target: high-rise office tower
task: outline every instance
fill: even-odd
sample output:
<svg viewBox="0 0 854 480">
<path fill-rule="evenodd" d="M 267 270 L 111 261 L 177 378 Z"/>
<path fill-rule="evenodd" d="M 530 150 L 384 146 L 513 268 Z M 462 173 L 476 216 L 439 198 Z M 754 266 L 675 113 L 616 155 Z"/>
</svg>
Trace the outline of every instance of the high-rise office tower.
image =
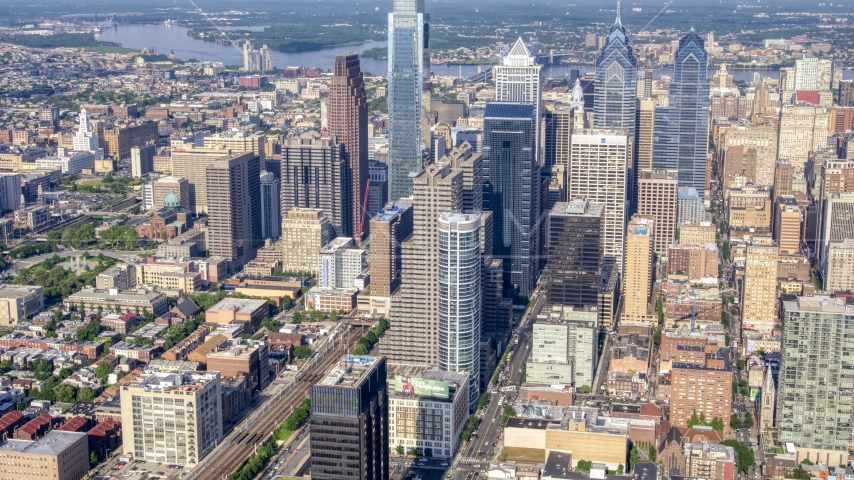
<svg viewBox="0 0 854 480">
<path fill-rule="evenodd" d="M 319 250 L 334 237 L 334 229 L 322 209 L 296 207 L 286 211 L 282 223 L 283 267 L 286 271 L 297 272 L 306 272 L 310 275 L 318 273 L 319 255 Z"/>
<path fill-rule="evenodd" d="M 677 179 L 675 171 L 657 169 L 641 170 L 638 182 L 638 207 L 637 214 L 654 218 L 654 252 L 660 256 L 666 256 L 668 247 L 675 239 L 677 208 Z"/>
<path fill-rule="evenodd" d="M 329 133 L 336 135 L 344 150 L 345 162 L 349 166 L 350 194 L 349 205 L 351 222 L 344 227 L 344 235 L 355 238 L 358 245 L 367 234 L 369 215 L 364 215 L 361 210 L 364 203 L 369 176 L 368 169 L 367 107 L 363 76 L 360 67 L 359 57 L 355 54 L 336 55 L 329 93 L 327 121 Z"/>
<path fill-rule="evenodd" d="M 366 265 L 367 255 L 366 250 L 356 248 L 353 239 L 349 237 L 338 237 L 322 247 L 319 252 L 317 285 L 322 288 L 352 288 L 356 279 L 361 275 Z"/>
<path fill-rule="evenodd" d="M 371 221 L 371 247 L 368 254 L 370 267 L 371 279 L 370 289 L 372 297 L 381 297 L 390 299 L 397 291 L 400 286 L 401 278 L 402 244 L 413 235 L 413 207 L 411 201 L 402 200 L 384 207 Z"/>
<path fill-rule="evenodd" d="M 839 98 L 838 102 L 840 106 L 846 107 L 850 106 L 854 106 L 854 81 L 850 80 L 843 80 L 838 83 L 838 91 L 839 89 L 838 98 Z"/>
<path fill-rule="evenodd" d="M 801 237 L 801 209 L 796 198 L 792 196 L 789 195 L 785 196 L 776 196 L 775 203 L 772 231 L 774 240 L 777 242 L 780 250 L 780 255 L 794 255 L 800 253 Z"/>
<path fill-rule="evenodd" d="M 464 143 L 450 151 L 447 155 L 440 159 L 439 163 L 445 163 L 449 164 L 453 170 L 462 172 L 463 176 L 463 204 L 462 208 L 464 213 L 473 213 L 482 211 L 483 207 L 483 155 L 472 151 L 470 144 Z"/>
<path fill-rule="evenodd" d="M 827 243 L 826 257 L 827 259 L 826 268 L 822 273 L 823 285 L 825 290 L 829 292 L 841 292 L 854 290 L 854 239 L 850 238 L 840 240 L 833 240 Z"/>
<path fill-rule="evenodd" d="M 566 173 L 569 167 L 570 157 L 570 145 L 572 133 L 575 127 L 575 107 L 563 105 L 548 105 L 543 112 L 544 135 L 543 156 L 543 166 L 551 169 L 552 176 L 558 183 L 559 188 L 564 194 L 558 201 L 565 201 L 565 190 L 567 182 Z"/>
<path fill-rule="evenodd" d="M 337 480 L 343 478 L 357 478 L 365 480 L 384 480 L 389 478 L 389 447 L 387 382 L 386 359 L 382 357 L 374 357 L 345 355 L 318 383 L 312 386 L 310 396 L 311 402 L 310 425 L 312 433 L 310 441 L 312 464 L 312 478 L 324 480 Z"/>
<path fill-rule="evenodd" d="M 795 91 L 802 90 L 818 90 L 818 60 L 815 56 L 804 53 L 800 59 L 796 59 L 795 64 Z"/>
<path fill-rule="evenodd" d="M 774 177 L 774 196 L 790 195 L 794 192 L 792 191 L 794 174 L 793 168 L 788 159 L 782 158 L 777 161 Z"/>
<path fill-rule="evenodd" d="M 654 120 L 656 101 L 649 98 L 637 99 L 636 113 L 635 134 L 633 145 L 633 164 L 631 172 L 631 212 L 638 212 L 638 183 L 642 171 L 653 169 Z"/>
<path fill-rule="evenodd" d="M 705 210 L 704 203 L 697 190 L 692 187 L 678 187 L 677 194 L 677 215 L 676 213 L 677 226 L 686 223 L 700 223 L 705 221 Z"/>
<path fill-rule="evenodd" d="M 550 305 L 565 305 L 583 307 L 597 305 L 602 267 L 602 230 L 605 205 L 601 203 L 592 203 L 581 197 L 567 203 L 559 202 L 549 211 L 547 229 L 548 261 L 547 265 L 546 300 Z"/>
<path fill-rule="evenodd" d="M 452 169 L 449 164 L 435 165 L 429 166 L 413 179 L 413 234 L 402 246 L 402 265 L 401 286 L 397 294 L 392 297 L 391 318 L 394 328 L 389 330 L 380 345 L 380 352 L 394 362 L 427 365 L 438 365 L 439 242 L 438 225 L 439 214 L 447 212 L 461 212 L 463 201 L 463 173 Z"/>
<path fill-rule="evenodd" d="M 707 59 L 703 39 L 692 30 L 681 39 L 675 57 L 674 77 L 670 85 L 668 106 L 656 108 L 655 115 L 653 161 L 655 168 L 673 169 L 678 170 L 679 186 L 692 187 L 696 188 L 702 199 L 705 191 L 708 142 L 709 114 L 709 85 L 707 81 Z"/>
<path fill-rule="evenodd" d="M 443 213 L 438 216 L 439 248 L 439 322 L 438 362 L 439 370 L 469 373 L 470 408 L 475 409 L 479 395 L 481 320 L 481 244 L 480 233 L 481 221 L 480 214 Z"/>
<path fill-rule="evenodd" d="M 352 224 L 350 217 L 352 210 L 349 205 L 351 199 L 349 173 L 343 144 L 338 141 L 337 136 L 322 137 L 314 130 L 303 134 L 289 136 L 282 145 L 281 176 L 282 205 L 283 216 L 294 207 L 322 209 L 333 224 L 335 236 L 345 236 L 344 233 Z"/>
<path fill-rule="evenodd" d="M 829 261 L 830 243 L 842 241 L 846 239 L 854 239 L 854 223 L 852 219 L 854 215 L 854 193 L 843 193 L 830 194 L 825 200 L 822 207 L 819 258 L 822 272 L 828 271 Z"/>
<path fill-rule="evenodd" d="M 728 165 L 725 159 L 725 179 L 728 172 L 741 173 L 750 181 L 756 185 L 769 186 L 773 184 L 778 147 L 778 127 L 770 123 L 762 125 L 755 125 L 745 126 L 737 125 L 731 126 L 721 135 L 719 143 L 724 149 L 739 146 L 743 147 L 742 155 L 744 155 L 738 165 Z"/>
<path fill-rule="evenodd" d="M 604 204 L 602 243 L 603 255 L 606 262 L 615 264 L 622 273 L 623 246 L 626 221 L 626 200 L 627 162 L 629 158 L 629 146 L 628 139 L 624 131 L 603 130 L 577 130 L 572 138 L 571 156 L 567 197 L 571 199 L 584 198 L 591 202 Z"/>
<path fill-rule="evenodd" d="M 539 151 L 540 135 L 541 101 L 542 67 L 536 64 L 536 59 L 532 56 L 520 36 L 507 56 L 503 58 L 502 64 L 493 67 L 495 79 L 495 100 L 499 102 L 528 103 L 534 106 L 536 118 L 535 129 L 535 141 L 534 154 L 538 163 L 542 164 Z"/>
<path fill-rule="evenodd" d="M 229 149 L 215 149 L 191 147 L 192 148 L 172 149 L 171 153 L 172 167 L 172 173 L 175 177 L 187 179 L 189 188 L 189 202 L 186 206 L 197 214 L 207 212 L 207 198 L 206 167 L 212 163 L 230 153 Z"/>
<path fill-rule="evenodd" d="M 388 15 L 388 92 L 389 134 L 389 200 L 394 201 L 411 195 L 413 178 L 422 170 L 422 151 L 426 149 L 423 126 L 426 119 L 424 111 L 424 87 L 429 81 L 429 14 L 425 13 L 424 0 L 393 0 L 393 12 Z M 429 92 L 425 98 L 429 103 Z"/>
<path fill-rule="evenodd" d="M 654 218 L 637 215 L 629 222 L 626 233 L 625 260 L 624 272 L 622 285 L 623 309 L 621 321 L 638 322 L 651 322 L 654 318 L 649 313 L 649 303 L 653 278 Z"/>
<path fill-rule="evenodd" d="M 273 173 L 265 171 L 260 174 L 260 181 L 262 237 L 266 239 L 269 238 L 278 238 L 280 233 L 281 223 L 280 192 L 280 185 L 279 181 Z"/>
<path fill-rule="evenodd" d="M 809 157 L 809 153 L 826 147 L 829 124 L 829 116 L 825 108 L 803 105 L 788 105 L 783 107 L 780 119 L 778 157 L 790 159 L 795 175 L 803 175 L 805 164 Z"/>
<path fill-rule="evenodd" d="M 229 272 L 235 272 L 254 257 L 257 249 L 263 242 L 261 223 L 260 166 L 257 155 L 250 153 L 231 155 L 218 159 L 206 167 L 206 179 L 207 191 L 217 193 L 208 197 L 207 210 L 209 215 L 207 248 L 210 255 L 225 258 L 228 262 Z"/>
<path fill-rule="evenodd" d="M 824 450 L 819 459 L 832 465 L 846 464 L 851 432 L 850 421 L 854 397 L 846 392 L 849 384 L 848 374 L 854 366 L 854 351 L 850 347 L 850 340 L 854 334 L 854 307 L 845 304 L 845 300 L 825 297 L 798 297 L 793 301 L 783 301 L 784 319 L 783 323 L 782 358 L 779 375 L 776 420 L 779 441 L 795 443 L 799 448 Z M 838 454 L 830 455 L 828 450 Z"/>
<path fill-rule="evenodd" d="M 620 14 L 618 10 L 615 22 L 611 28 L 605 44 L 596 60 L 596 65 L 594 95 L 594 127 L 598 129 L 625 129 L 630 137 L 634 137 L 636 114 L 637 84 L 637 61 L 630 47 L 625 27 L 621 24 Z"/>
<path fill-rule="evenodd" d="M 529 103 L 490 102 L 486 108 L 484 118 L 483 179 L 484 210 L 494 212 L 493 227 L 493 254 L 504 259 L 505 275 L 505 290 L 511 290 L 520 295 L 529 296 L 533 290 L 539 267 L 539 252 L 540 208 L 542 197 L 542 189 L 538 164 L 535 157 L 536 141 L 536 108 Z"/>
<path fill-rule="evenodd" d="M 768 241 L 761 244 L 748 245 L 746 250 L 742 310 L 742 328 L 756 330 L 763 333 L 771 333 L 776 322 L 777 286 L 777 276 L 779 252 L 779 247 Z"/>
<path fill-rule="evenodd" d="M 131 162 L 132 178 L 140 178 L 154 171 L 154 164 L 153 160 L 156 150 L 155 145 L 144 145 L 146 146 L 134 147 L 131 148 Z"/>
</svg>

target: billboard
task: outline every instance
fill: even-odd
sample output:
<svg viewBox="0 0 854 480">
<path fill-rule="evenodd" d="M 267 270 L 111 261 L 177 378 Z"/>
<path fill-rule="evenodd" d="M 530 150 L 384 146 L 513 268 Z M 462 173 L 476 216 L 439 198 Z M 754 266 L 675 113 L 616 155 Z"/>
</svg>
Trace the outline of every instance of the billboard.
<svg viewBox="0 0 854 480">
<path fill-rule="evenodd" d="M 449 399 L 449 384 L 446 382 L 413 377 L 396 375 L 394 381 L 395 384 L 394 391 L 398 393 L 411 394 Z"/>
</svg>

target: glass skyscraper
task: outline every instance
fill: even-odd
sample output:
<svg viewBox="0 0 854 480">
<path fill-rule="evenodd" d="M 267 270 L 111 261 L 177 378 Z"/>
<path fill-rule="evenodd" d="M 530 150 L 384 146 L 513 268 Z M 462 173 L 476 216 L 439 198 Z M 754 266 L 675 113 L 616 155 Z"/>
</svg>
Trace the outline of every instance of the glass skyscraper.
<svg viewBox="0 0 854 480">
<path fill-rule="evenodd" d="M 469 373 L 469 401 L 472 408 L 476 405 L 479 395 L 481 321 L 481 243 L 480 232 L 481 218 L 480 214 L 443 213 L 438 216 L 439 248 L 439 341 L 438 349 L 439 369 L 446 371 Z"/>
<path fill-rule="evenodd" d="M 817 296 L 813 297 L 798 297 L 794 300 L 782 302 L 784 314 L 781 362 L 777 390 L 776 422 L 779 443 L 792 442 L 800 448 L 829 450 L 839 452 L 840 456 L 822 454 L 821 459 L 833 465 L 842 464 L 846 461 L 852 427 L 854 403 L 854 380 L 851 373 L 854 368 L 854 351 L 850 347 L 850 340 L 854 334 L 854 306 L 846 305 L 844 299 Z"/>
<path fill-rule="evenodd" d="M 709 85 L 707 81 L 707 58 L 703 39 L 692 30 L 681 39 L 675 56 L 674 77 L 670 85 L 669 102 L 668 107 L 658 107 L 655 111 L 653 153 L 653 167 L 657 168 L 678 170 L 678 186 L 683 187 L 694 187 L 702 199 L 705 191 L 706 167 L 708 147 L 709 111 Z"/>
<path fill-rule="evenodd" d="M 505 289 L 524 296 L 531 295 L 538 272 L 539 224 L 541 213 L 541 200 L 540 167 L 535 158 L 537 111 L 532 103 L 492 102 L 487 104 L 484 117 L 483 180 L 484 209 L 494 213 L 493 236 L 493 254 L 504 261 L 505 271 L 504 277 Z"/>
<path fill-rule="evenodd" d="M 637 89 L 637 61 L 629 45 L 625 27 L 621 23 L 618 10 L 617 17 L 604 46 L 601 51 L 596 61 L 594 96 L 594 127 L 598 129 L 608 129 L 625 128 L 630 136 L 634 136 Z"/>
<path fill-rule="evenodd" d="M 424 0 L 393 0 L 393 9 L 388 18 L 388 110 L 389 114 L 388 197 L 391 202 L 412 194 L 412 180 L 422 169 L 423 129 L 423 84 L 429 77 L 429 15 L 425 13 Z"/>
</svg>

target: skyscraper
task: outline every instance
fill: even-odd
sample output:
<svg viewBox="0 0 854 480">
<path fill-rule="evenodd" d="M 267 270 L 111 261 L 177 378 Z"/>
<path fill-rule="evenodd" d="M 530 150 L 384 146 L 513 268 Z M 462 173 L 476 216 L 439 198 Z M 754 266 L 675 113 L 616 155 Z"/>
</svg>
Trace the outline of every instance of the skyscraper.
<svg viewBox="0 0 854 480">
<path fill-rule="evenodd" d="M 103 158 L 104 151 L 99 146 L 99 137 L 91 128 L 86 110 L 85 108 L 81 110 L 79 117 L 79 128 L 73 140 L 73 149 L 76 151 L 87 151 L 98 154 L 98 158 Z"/>
<path fill-rule="evenodd" d="M 602 227 L 605 205 L 601 203 L 591 203 L 582 198 L 566 203 L 559 202 L 553 207 L 548 216 L 547 240 L 548 246 L 548 262 L 546 270 L 548 275 L 546 298 L 549 304 L 584 307 L 597 305 L 602 264 L 601 260 L 602 248 Z"/>
<path fill-rule="evenodd" d="M 281 175 L 282 207 L 283 217 L 294 207 L 311 208 L 322 208 L 334 227 L 334 236 L 347 236 L 343 234 L 351 224 L 349 202 L 352 198 L 349 193 L 350 185 L 344 148 L 335 135 L 323 138 L 316 130 L 301 134 L 289 136 L 282 145 Z"/>
<path fill-rule="evenodd" d="M 146 146 L 132 147 L 131 150 L 131 162 L 132 178 L 140 178 L 152 172 L 154 168 L 153 158 L 156 152 L 156 145 L 144 145 Z"/>
<path fill-rule="evenodd" d="M 703 39 L 692 30 L 681 39 L 675 57 L 674 77 L 670 87 L 668 107 L 658 107 L 655 112 L 653 163 L 654 168 L 674 169 L 678 171 L 679 186 L 696 188 L 702 199 L 705 191 L 708 141 L 709 103 L 709 85 L 707 81 L 707 58 Z"/>
<path fill-rule="evenodd" d="M 481 320 L 481 273 L 480 234 L 481 218 L 480 214 L 443 213 L 438 216 L 439 250 L 439 320 L 438 362 L 440 370 L 456 372 L 468 372 L 469 378 L 470 407 L 474 410 L 479 396 Z"/>
<path fill-rule="evenodd" d="M 494 212 L 493 239 L 493 255 L 505 260 L 505 289 L 527 297 L 531 294 L 538 271 L 540 207 L 542 198 L 539 165 L 536 161 L 535 151 L 537 143 L 535 137 L 537 112 L 535 106 L 529 103 L 492 102 L 487 105 L 484 117 L 483 179 L 484 210 Z"/>
<path fill-rule="evenodd" d="M 271 172 L 263 171 L 260 176 L 262 238 L 279 238 L 281 224 L 280 191 L 279 182 L 275 175 Z"/>
<path fill-rule="evenodd" d="M 422 152 L 425 148 L 423 126 L 425 120 L 423 87 L 429 79 L 429 14 L 425 13 L 424 0 L 393 0 L 393 9 L 388 18 L 388 101 L 389 125 L 389 200 L 394 201 L 411 195 L 413 178 L 422 170 Z"/>
<path fill-rule="evenodd" d="M 413 234 L 402 246 L 402 257 L 401 286 L 397 294 L 392 297 L 392 307 L 391 320 L 394 325 L 380 344 L 380 352 L 394 362 L 427 365 L 438 365 L 438 324 L 439 280 L 438 276 L 439 248 L 438 217 L 443 212 L 462 212 L 463 200 L 463 173 L 452 169 L 449 164 L 439 165 L 432 164 L 413 179 Z"/>
<path fill-rule="evenodd" d="M 618 3 L 617 17 L 596 61 L 594 96 L 594 127 L 601 129 L 614 129 L 621 128 L 627 131 L 630 137 L 634 137 L 636 116 L 637 82 L 637 62 L 629 43 L 625 27 L 621 23 Z"/>
<path fill-rule="evenodd" d="M 312 463 L 312 478 L 334 480 L 345 478 L 357 478 L 365 480 L 383 480 L 389 478 L 389 446 L 387 382 L 386 359 L 382 357 L 373 357 L 346 355 L 316 384 L 312 386 L 310 395 L 311 401 L 310 426 L 312 433 L 310 443 Z"/>
<path fill-rule="evenodd" d="M 637 188 L 638 196 L 637 213 L 654 219 L 654 252 L 660 256 L 666 256 L 668 247 L 675 239 L 677 208 L 677 183 L 676 172 L 656 169 L 640 170 Z"/>
<path fill-rule="evenodd" d="M 615 264 L 622 273 L 623 244 L 626 221 L 626 209 L 627 193 L 626 189 L 628 154 L 628 138 L 623 130 L 581 130 L 572 135 L 570 170 L 568 174 L 569 182 L 566 197 L 571 199 L 584 198 L 591 202 L 604 204 L 602 243 L 603 255 L 606 262 Z"/>
<path fill-rule="evenodd" d="M 622 286 L 623 306 L 621 321 L 636 322 L 652 322 L 653 316 L 649 314 L 649 301 L 652 288 L 653 273 L 654 225 L 655 221 L 651 217 L 637 216 L 633 217 L 628 225 L 626 233 L 625 260 L 624 274 Z"/>
<path fill-rule="evenodd" d="M 502 64 L 493 68 L 495 79 L 495 100 L 499 102 L 529 103 L 534 106 L 536 117 L 535 127 L 536 131 L 535 138 L 536 146 L 534 150 L 535 159 L 542 165 L 539 148 L 540 138 L 541 98 L 542 66 L 536 64 L 536 60 L 531 54 L 520 36 L 507 56 L 503 58 Z"/>
<path fill-rule="evenodd" d="M 336 136 L 344 148 L 345 162 L 349 166 L 350 193 L 349 206 L 351 223 L 344 226 L 344 235 L 355 238 L 358 244 L 366 233 L 368 228 L 367 217 L 363 224 L 361 210 L 366 193 L 368 172 L 367 108 L 363 76 L 360 70 L 359 56 L 355 54 L 336 55 L 328 100 L 328 132 Z"/>
<path fill-rule="evenodd" d="M 777 276 L 779 252 L 779 248 L 769 241 L 762 244 L 748 245 L 746 249 L 743 295 L 742 303 L 743 307 L 742 325 L 744 329 L 750 329 L 769 334 L 773 331 L 776 321 L 777 289 Z"/>
<path fill-rule="evenodd" d="M 209 215 L 207 248 L 210 255 L 225 258 L 228 262 L 229 272 L 235 272 L 255 256 L 257 248 L 263 241 L 261 229 L 260 163 L 257 156 L 251 153 L 229 155 L 218 159 L 206 167 L 206 177 L 207 191 L 217 193 L 207 197 L 207 210 Z"/>
<path fill-rule="evenodd" d="M 848 375 L 854 367 L 854 351 L 850 347 L 850 340 L 854 334 L 854 307 L 845 304 L 845 300 L 825 297 L 799 297 L 794 301 L 783 301 L 784 320 L 783 324 L 782 357 L 779 374 L 776 419 L 779 442 L 794 442 L 799 448 L 838 451 L 839 455 L 823 455 L 819 458 L 831 465 L 846 464 L 851 429 L 850 422 L 854 398 L 846 392 L 850 385 Z"/>
</svg>

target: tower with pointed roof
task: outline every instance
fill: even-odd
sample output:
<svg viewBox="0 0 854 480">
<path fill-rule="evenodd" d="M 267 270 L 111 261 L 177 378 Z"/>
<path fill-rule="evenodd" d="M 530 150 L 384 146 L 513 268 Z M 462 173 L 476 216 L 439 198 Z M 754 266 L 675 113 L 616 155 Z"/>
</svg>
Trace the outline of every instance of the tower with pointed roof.
<svg viewBox="0 0 854 480">
<path fill-rule="evenodd" d="M 620 4 L 618 0 L 617 7 L 617 15 L 614 23 L 611 28 L 605 44 L 596 60 L 594 95 L 594 127 L 600 129 L 610 129 L 621 128 L 626 129 L 630 137 L 634 135 L 637 86 L 637 62 L 630 45 L 626 29 L 621 23 L 620 12 Z"/>
<path fill-rule="evenodd" d="M 655 135 L 653 149 L 653 168 L 678 169 L 678 186 L 695 188 L 702 199 L 706 186 L 706 170 L 708 146 L 709 116 L 709 93 L 710 87 L 707 81 L 707 58 L 703 40 L 693 29 L 679 40 L 679 47 L 675 55 L 674 76 L 670 86 L 668 107 L 656 107 L 654 129 Z"/>
<path fill-rule="evenodd" d="M 73 140 L 73 147 L 75 151 L 87 151 L 99 155 L 99 158 L 103 158 L 103 150 L 100 149 L 98 135 L 93 132 L 90 126 L 87 112 L 84 107 L 80 112 L 79 119 L 79 128 Z"/>
<path fill-rule="evenodd" d="M 540 163 L 541 156 L 539 149 L 541 106 L 542 66 L 536 64 L 536 60 L 520 36 L 512 47 L 509 53 L 503 60 L 502 65 L 494 66 L 493 71 L 495 77 L 496 91 L 495 99 L 499 102 L 529 103 L 534 106 L 537 122 L 535 159 Z"/>
<path fill-rule="evenodd" d="M 763 385 L 761 392 L 761 406 L 759 420 L 760 432 L 764 432 L 769 428 L 774 428 L 774 413 L 776 401 L 776 390 L 770 365 L 766 369 Z"/>
</svg>

